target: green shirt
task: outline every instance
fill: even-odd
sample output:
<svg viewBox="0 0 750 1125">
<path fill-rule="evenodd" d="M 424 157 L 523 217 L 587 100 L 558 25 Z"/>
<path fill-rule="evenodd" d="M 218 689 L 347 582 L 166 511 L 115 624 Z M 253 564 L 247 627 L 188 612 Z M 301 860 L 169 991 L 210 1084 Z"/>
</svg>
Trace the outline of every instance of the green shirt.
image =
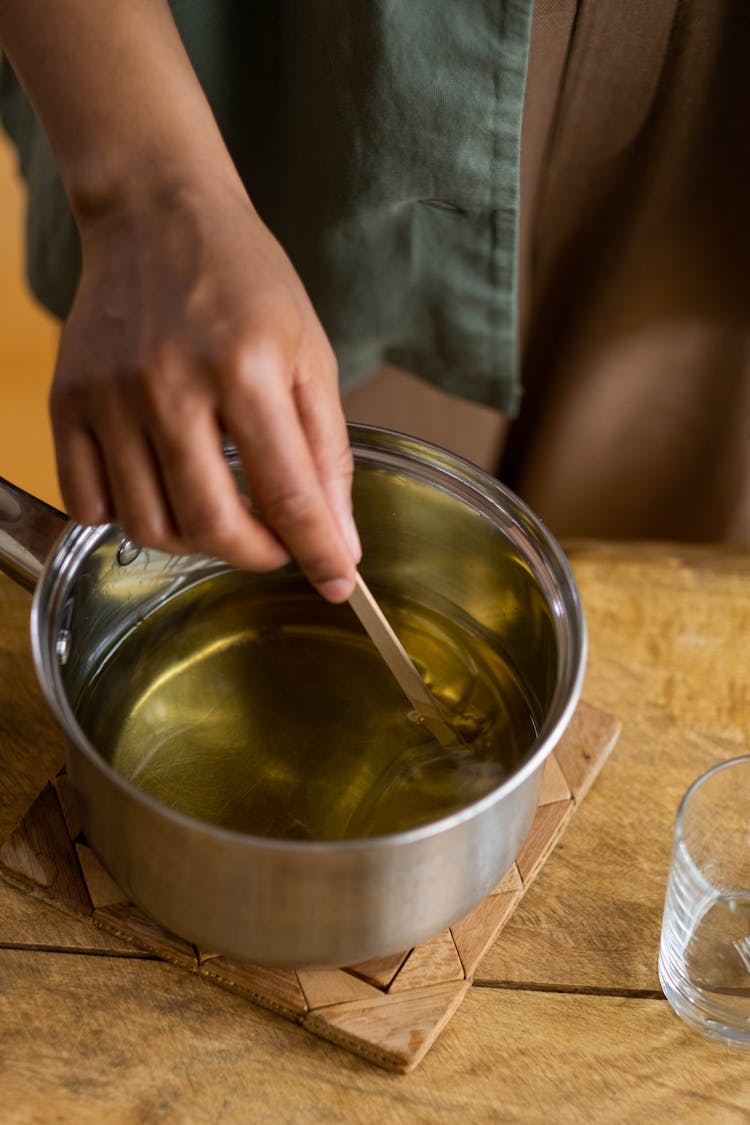
<svg viewBox="0 0 750 1125">
<path fill-rule="evenodd" d="M 299 272 L 337 354 L 344 388 L 366 378 L 384 361 L 402 366 L 453 392 L 514 413 L 518 405 L 516 275 L 521 117 L 533 0 L 174 0 L 171 7 L 189 54 L 254 205 L 281 242 Z M 0 114 L 18 148 L 29 191 L 27 242 L 29 281 L 41 302 L 64 318 L 72 301 L 81 261 L 76 230 L 43 132 L 7 64 L 0 77 Z"/>
</svg>

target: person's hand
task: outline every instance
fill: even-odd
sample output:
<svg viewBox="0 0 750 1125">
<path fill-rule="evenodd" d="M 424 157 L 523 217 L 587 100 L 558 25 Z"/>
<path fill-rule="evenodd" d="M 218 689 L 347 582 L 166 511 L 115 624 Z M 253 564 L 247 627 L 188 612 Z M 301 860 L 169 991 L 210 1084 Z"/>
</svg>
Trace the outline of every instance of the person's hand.
<svg viewBox="0 0 750 1125">
<path fill-rule="evenodd" d="M 83 264 L 79 289 L 62 337 L 51 396 L 51 411 L 62 497 L 71 516 L 82 523 L 118 522 L 135 542 L 177 553 L 204 551 L 245 569 L 273 569 L 294 556 L 311 582 L 331 601 L 345 600 L 351 589 L 360 549 L 351 511 L 352 458 L 338 392 L 337 370 L 332 350 L 301 283 L 283 250 L 260 220 L 239 185 L 230 182 L 186 185 L 168 192 L 145 192 L 81 225 Z M 235 441 L 252 494 L 265 520 L 254 519 L 236 488 L 221 450 L 222 432 Z"/>
<path fill-rule="evenodd" d="M 325 597 L 344 601 L 353 586 L 359 548 L 350 508 L 352 460 L 338 394 L 336 365 L 328 342 L 293 267 L 251 206 L 184 48 L 167 0 L 48 0 L 42 21 L 27 0 L 0 2 L 0 41 L 42 121 L 82 238 L 82 277 L 63 336 L 50 401 L 62 495 L 71 515 L 80 522 L 116 521 L 137 542 L 176 552 L 208 551 L 239 567 L 270 570 L 293 556 Z M 236 489 L 220 449 L 222 431 L 234 439 L 263 522 L 253 518 Z"/>
</svg>

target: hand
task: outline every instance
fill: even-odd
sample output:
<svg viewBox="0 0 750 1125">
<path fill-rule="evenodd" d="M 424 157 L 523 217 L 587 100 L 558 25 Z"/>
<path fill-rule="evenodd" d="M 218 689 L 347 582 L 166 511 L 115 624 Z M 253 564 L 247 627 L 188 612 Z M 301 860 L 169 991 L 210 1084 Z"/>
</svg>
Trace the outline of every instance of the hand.
<svg viewBox="0 0 750 1125">
<path fill-rule="evenodd" d="M 62 495 L 71 517 L 82 523 L 118 522 L 137 543 L 177 553 L 203 551 L 247 569 L 273 569 L 294 556 L 311 582 L 331 601 L 343 601 L 351 591 L 360 548 L 351 512 L 352 458 L 339 398 L 336 364 L 329 344 L 300 281 L 280 246 L 262 223 L 238 183 L 217 178 L 209 183 L 191 183 L 160 192 L 146 191 L 81 227 L 83 260 L 80 286 L 63 332 L 51 396 L 51 412 Z M 266 522 L 253 518 L 236 488 L 220 448 L 223 431 L 236 443 L 248 483 Z"/>
</svg>

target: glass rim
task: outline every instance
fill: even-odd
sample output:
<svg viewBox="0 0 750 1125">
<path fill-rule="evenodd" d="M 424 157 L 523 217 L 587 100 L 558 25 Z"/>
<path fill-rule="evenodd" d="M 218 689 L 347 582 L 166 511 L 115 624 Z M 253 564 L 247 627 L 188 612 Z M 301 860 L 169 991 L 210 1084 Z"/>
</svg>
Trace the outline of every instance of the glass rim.
<svg viewBox="0 0 750 1125">
<path fill-rule="evenodd" d="M 727 769 L 740 765 L 750 766 L 750 754 L 743 754 L 716 764 L 697 777 L 687 789 L 679 803 L 675 819 L 674 838 L 674 845 L 680 847 L 685 860 L 689 863 L 692 874 L 704 891 L 714 895 L 719 888 L 706 877 L 694 858 L 685 838 L 683 824 L 688 806 L 701 788 L 717 774 Z M 721 888 L 722 893 L 737 894 L 747 894 L 750 888 L 737 888 L 733 889 Z"/>
</svg>

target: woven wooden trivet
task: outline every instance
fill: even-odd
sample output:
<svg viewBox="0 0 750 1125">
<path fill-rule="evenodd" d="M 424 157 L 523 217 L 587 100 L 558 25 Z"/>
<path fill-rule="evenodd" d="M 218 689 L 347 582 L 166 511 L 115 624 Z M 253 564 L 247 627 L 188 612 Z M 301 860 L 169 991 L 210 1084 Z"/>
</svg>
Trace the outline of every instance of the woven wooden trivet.
<svg viewBox="0 0 750 1125">
<path fill-rule="evenodd" d="M 462 1000 L 481 961 L 558 840 L 571 815 L 585 795 L 617 740 L 621 725 L 612 716 L 581 702 L 565 735 L 546 763 L 538 810 L 525 843 L 517 859 L 494 890 L 468 916 L 429 941 L 403 953 L 345 969 L 323 970 L 272 970 L 203 951 L 163 929 L 129 901 L 99 863 L 80 830 L 64 770 L 47 784 L 0 850 L 0 875 L 10 883 L 147 951 L 298 1022 L 313 1033 L 342 1046 L 387 1069 L 404 1072 L 417 1066 Z"/>
</svg>

